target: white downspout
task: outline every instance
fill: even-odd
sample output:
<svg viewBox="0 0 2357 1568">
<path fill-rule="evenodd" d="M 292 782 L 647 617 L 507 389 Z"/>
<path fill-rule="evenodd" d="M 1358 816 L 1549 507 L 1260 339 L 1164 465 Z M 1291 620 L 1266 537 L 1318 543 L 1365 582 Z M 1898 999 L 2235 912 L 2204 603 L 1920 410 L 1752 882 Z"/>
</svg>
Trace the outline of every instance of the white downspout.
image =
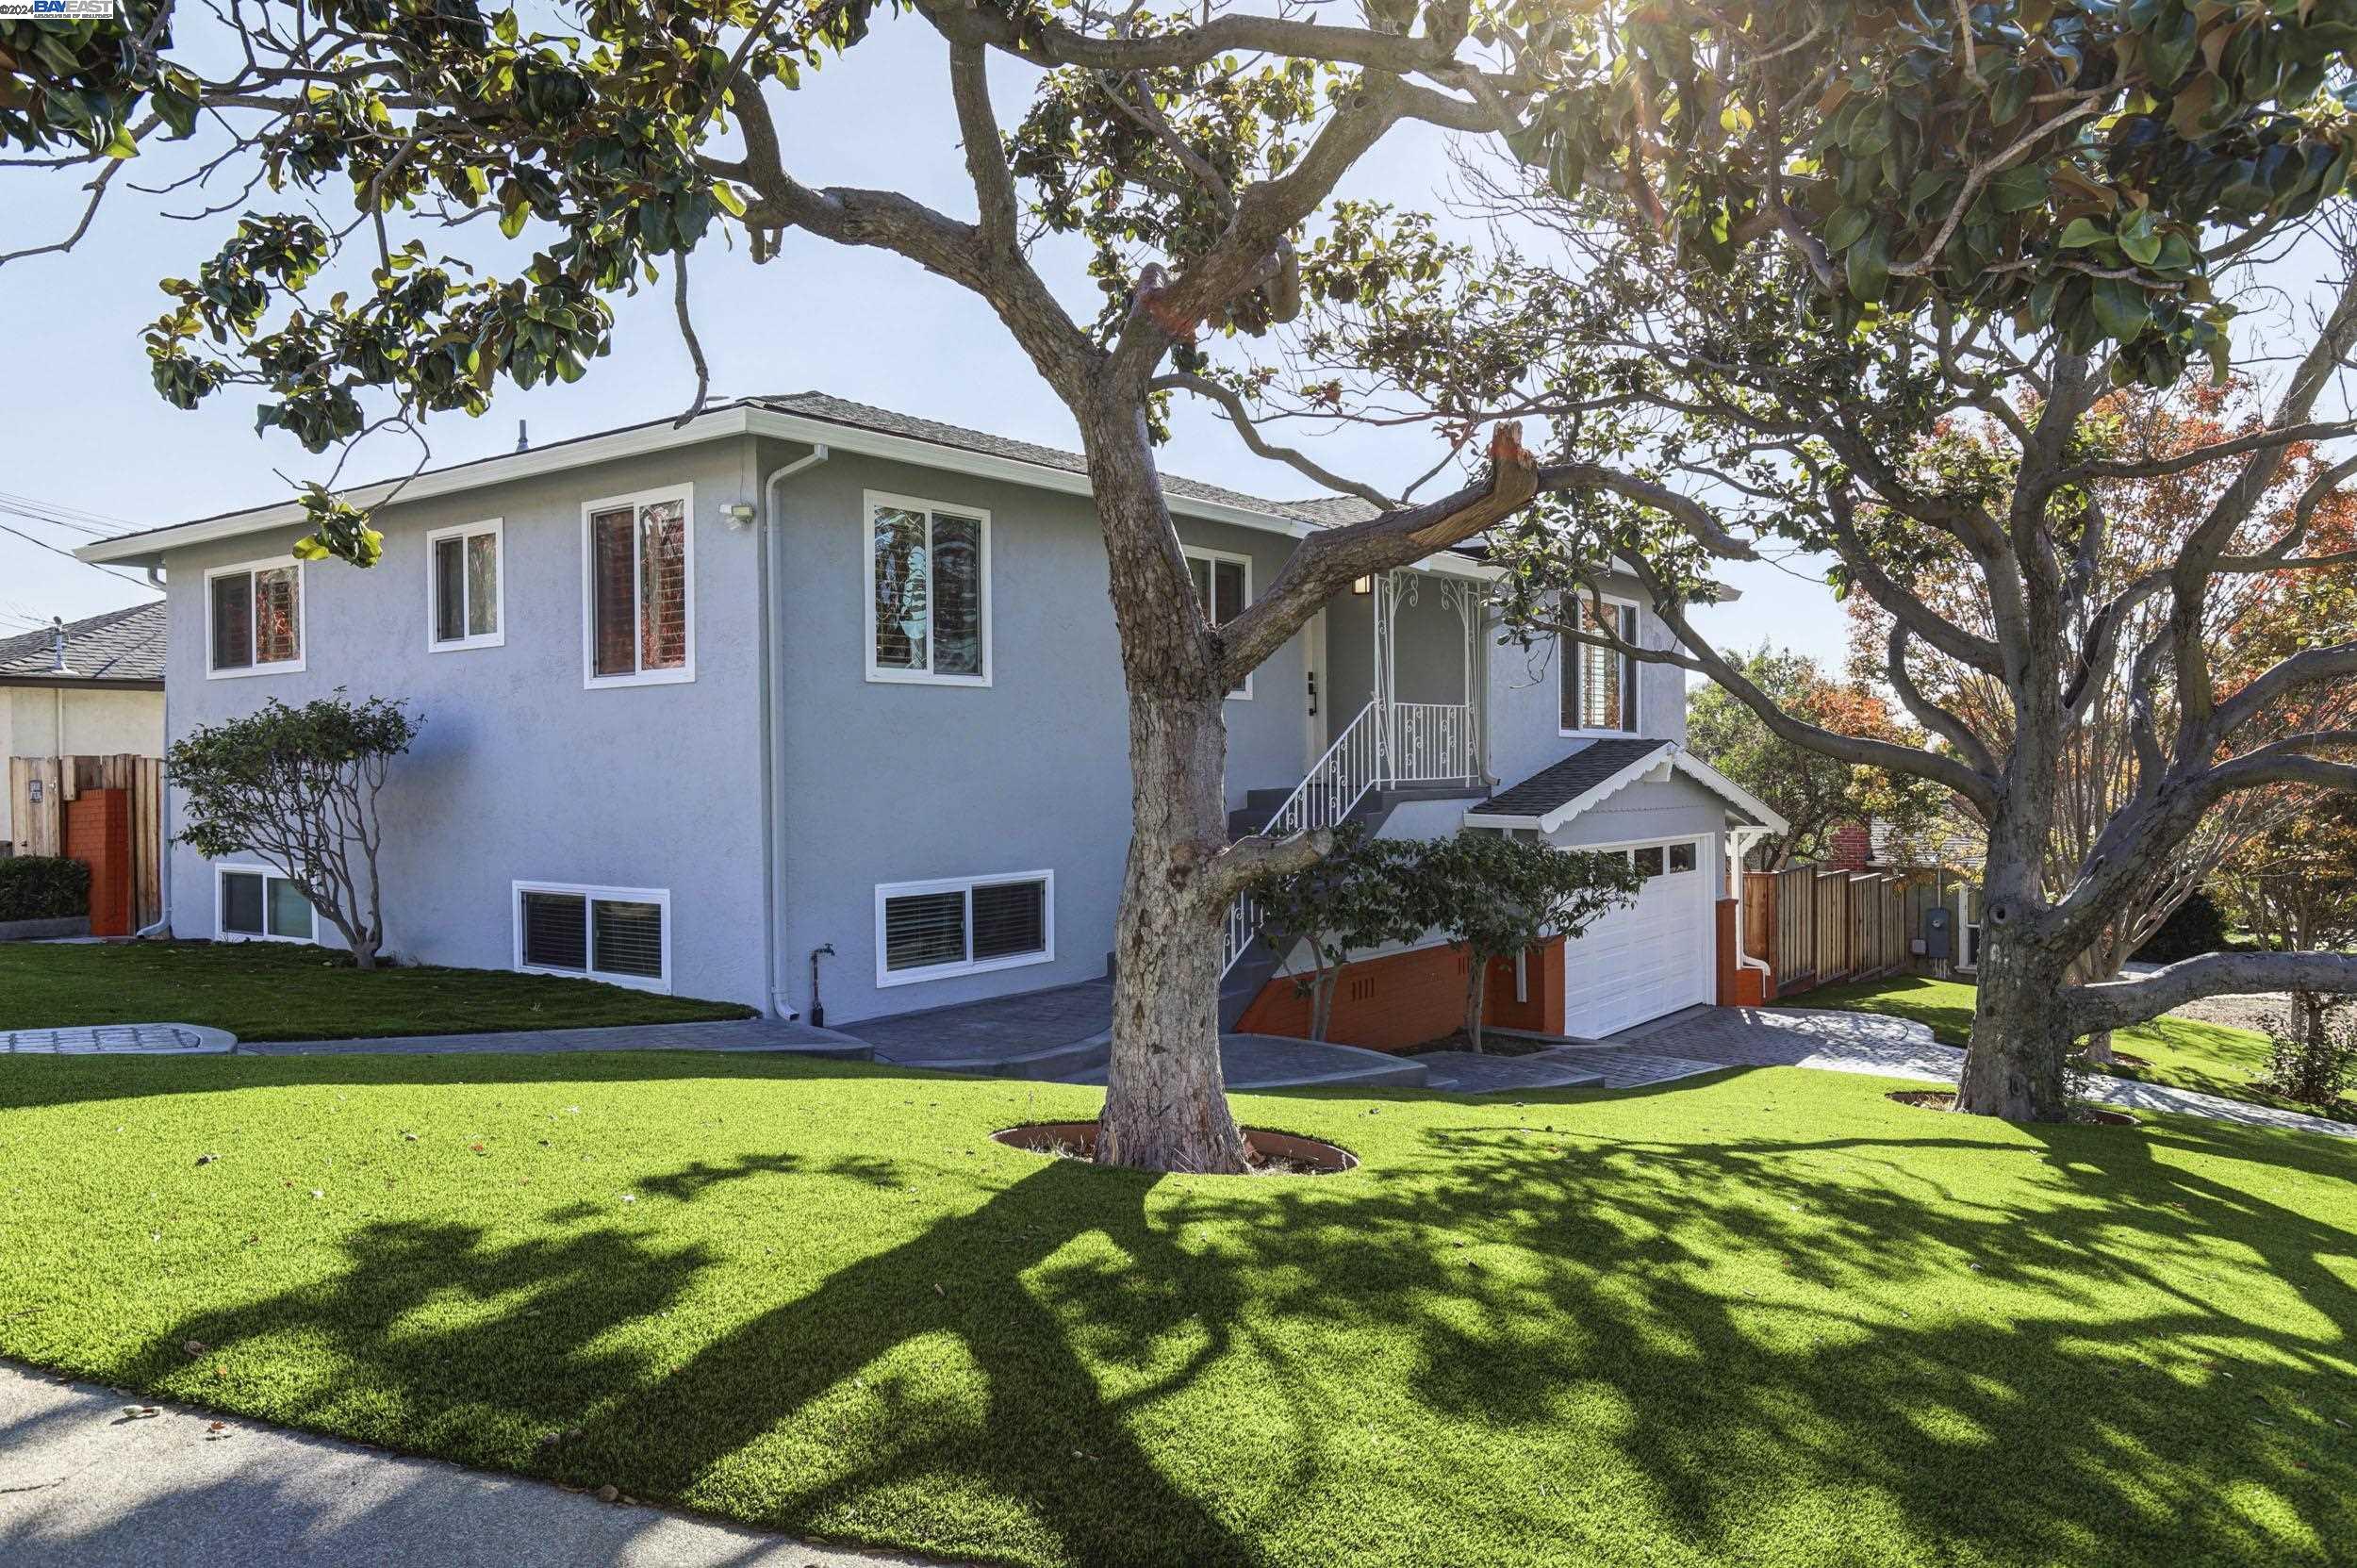
<svg viewBox="0 0 2357 1568">
<path fill-rule="evenodd" d="M 158 916 L 157 920 L 132 933 L 133 939 L 168 934 L 172 917 L 171 891 L 172 840 L 169 826 L 170 776 L 167 769 L 158 768 L 159 787 L 157 804 L 157 820 L 159 842 L 157 847 L 158 892 Z M 146 569 L 150 585 L 161 590 L 167 587 L 160 565 L 151 564 Z M 165 684 L 165 737 L 169 745 L 169 679 Z"/>
<path fill-rule="evenodd" d="M 765 894 L 769 999 L 774 1015 L 792 1021 L 800 1014 L 785 998 L 781 967 L 783 933 L 781 928 L 786 904 L 781 814 L 783 731 L 782 664 L 783 619 L 778 573 L 783 552 L 783 517 L 779 497 L 782 482 L 829 460 L 830 447 L 816 442 L 806 454 L 771 471 L 764 485 L 758 578 L 763 602 L 764 643 L 760 675 L 762 764 L 763 837 L 766 871 Z"/>
<path fill-rule="evenodd" d="M 1730 829 L 1727 834 L 1728 880 L 1735 905 L 1735 950 L 1739 968 L 1750 968 L 1772 979 L 1772 969 L 1765 961 L 1748 954 L 1744 938 L 1744 906 L 1741 879 L 1744 862 L 1750 847 L 1768 834 L 1770 830 L 1764 827 Z"/>
</svg>

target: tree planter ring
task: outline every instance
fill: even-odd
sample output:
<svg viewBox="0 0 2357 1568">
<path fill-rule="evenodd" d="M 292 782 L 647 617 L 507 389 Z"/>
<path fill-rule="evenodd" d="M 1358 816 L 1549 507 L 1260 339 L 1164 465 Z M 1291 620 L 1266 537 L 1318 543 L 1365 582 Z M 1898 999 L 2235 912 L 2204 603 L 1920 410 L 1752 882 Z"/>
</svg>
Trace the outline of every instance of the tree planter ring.
<svg viewBox="0 0 2357 1568">
<path fill-rule="evenodd" d="M 1330 1175 L 1353 1169 L 1360 1164 L 1356 1156 L 1339 1146 L 1304 1136 L 1259 1128 L 1243 1128 L 1242 1132 L 1261 1169 L 1249 1174 Z M 993 1132 L 992 1140 L 1004 1146 L 1047 1156 L 1094 1161 L 1098 1124 L 1093 1121 L 1026 1124 Z"/>
</svg>

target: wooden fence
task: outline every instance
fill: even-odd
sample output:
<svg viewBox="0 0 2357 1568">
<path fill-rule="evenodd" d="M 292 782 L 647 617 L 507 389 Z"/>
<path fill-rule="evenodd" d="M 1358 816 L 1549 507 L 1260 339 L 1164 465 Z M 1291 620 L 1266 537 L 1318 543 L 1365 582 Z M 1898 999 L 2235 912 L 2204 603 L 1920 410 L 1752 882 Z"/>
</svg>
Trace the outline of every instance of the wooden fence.
<svg viewBox="0 0 2357 1568">
<path fill-rule="evenodd" d="M 1920 911 L 1906 877 L 1802 866 L 1772 873 L 1746 872 L 1743 878 L 1744 951 L 1771 966 L 1778 998 L 1838 981 L 1868 977 L 1908 966 Z"/>
<path fill-rule="evenodd" d="M 61 758 L 8 758 L 8 782 L 14 852 L 26 855 L 57 855 L 63 850 L 64 805 L 86 790 L 119 789 L 126 791 L 131 850 L 131 901 L 134 930 L 161 918 L 161 862 L 164 851 L 162 810 L 162 759 L 120 753 Z"/>
</svg>

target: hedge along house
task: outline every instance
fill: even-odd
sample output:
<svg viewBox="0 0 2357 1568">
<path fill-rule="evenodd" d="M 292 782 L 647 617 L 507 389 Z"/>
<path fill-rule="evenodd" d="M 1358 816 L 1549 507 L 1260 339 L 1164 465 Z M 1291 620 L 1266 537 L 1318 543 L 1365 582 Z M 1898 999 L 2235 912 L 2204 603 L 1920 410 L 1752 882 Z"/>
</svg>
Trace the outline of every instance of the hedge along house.
<svg viewBox="0 0 2357 1568">
<path fill-rule="evenodd" d="M 418 474 L 377 515 L 385 556 L 371 571 L 293 559 L 300 511 L 278 503 L 86 546 L 85 559 L 160 566 L 169 581 L 171 732 L 333 690 L 413 700 L 424 729 L 385 791 L 387 950 L 416 961 L 541 970 L 748 1003 L 840 1023 L 1054 986 L 1105 974 L 1129 826 L 1125 703 L 1101 540 L 1077 455 L 812 393 L 720 404 L 682 427 L 652 422 Z M 1398 834 L 1457 832 L 1472 809 L 1599 742 L 1636 739 L 1682 758 L 1683 681 L 1669 667 L 1499 645 L 1478 552 L 1447 552 L 1345 593 L 1229 695 L 1228 796 L 1237 832 L 1258 831 L 1315 797 Z M 1724 883 L 1724 834 L 1764 820 L 1723 791 L 1692 793 L 1692 764 L 1675 780 L 1628 782 L 1609 838 L 1707 892 L 1671 900 L 1687 968 L 1649 999 L 1709 998 L 1711 911 Z M 1206 614 L 1226 619 L 1270 582 L 1297 541 L 1357 503 L 1272 502 L 1171 476 L 1164 482 Z M 173 860 L 170 911 L 178 934 L 309 941 L 326 932 L 264 867 L 181 851 Z M 1243 921 L 1236 925 L 1224 1017 L 1291 987 Z M 1656 646 L 1666 634 L 1628 581 L 1613 612 Z"/>
</svg>

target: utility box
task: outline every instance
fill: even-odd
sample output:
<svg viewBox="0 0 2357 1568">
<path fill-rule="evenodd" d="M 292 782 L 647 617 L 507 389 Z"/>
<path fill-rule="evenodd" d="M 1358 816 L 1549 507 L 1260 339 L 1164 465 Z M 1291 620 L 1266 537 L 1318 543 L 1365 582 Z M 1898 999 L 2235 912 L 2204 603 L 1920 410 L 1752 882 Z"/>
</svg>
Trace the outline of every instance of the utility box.
<svg viewBox="0 0 2357 1568">
<path fill-rule="evenodd" d="M 1922 934 L 1919 950 L 1925 958 L 1936 961 L 1947 961 L 1953 957 L 1953 912 L 1944 906 L 1935 905 L 1925 909 L 1922 917 Z"/>
</svg>

